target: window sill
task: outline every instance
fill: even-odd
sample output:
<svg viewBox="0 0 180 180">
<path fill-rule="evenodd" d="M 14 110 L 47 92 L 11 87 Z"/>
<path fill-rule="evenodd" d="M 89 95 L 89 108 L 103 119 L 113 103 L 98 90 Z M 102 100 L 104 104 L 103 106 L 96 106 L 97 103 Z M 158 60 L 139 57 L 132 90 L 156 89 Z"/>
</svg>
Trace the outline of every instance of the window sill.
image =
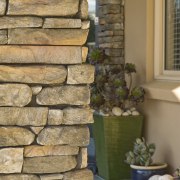
<svg viewBox="0 0 180 180">
<path fill-rule="evenodd" d="M 146 97 L 150 99 L 163 100 L 163 101 L 178 102 L 179 104 L 180 100 L 180 83 L 176 82 L 160 81 L 156 80 L 149 83 L 143 85 L 144 90 L 145 88 L 146 93 Z"/>
</svg>

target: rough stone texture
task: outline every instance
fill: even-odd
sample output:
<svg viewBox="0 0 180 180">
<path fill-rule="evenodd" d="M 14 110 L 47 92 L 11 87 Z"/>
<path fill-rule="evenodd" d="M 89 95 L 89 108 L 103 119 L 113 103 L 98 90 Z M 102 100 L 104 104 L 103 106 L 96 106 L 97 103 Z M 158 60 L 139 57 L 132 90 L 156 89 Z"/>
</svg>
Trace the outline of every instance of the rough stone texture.
<svg viewBox="0 0 180 180">
<path fill-rule="evenodd" d="M 69 126 L 65 126 L 63 127 L 49 127 L 42 130 L 38 136 L 37 140 L 38 144 L 43 145 L 59 145 L 64 144 L 72 146 L 87 146 L 89 143 L 89 131 L 87 127 Z"/>
<path fill-rule="evenodd" d="M 41 126 L 45 125 L 47 121 L 48 109 L 49 108 L 33 107 L 18 108 L 14 107 L 0 107 L 0 125 L 8 125 L 15 126 L 13 125 L 22 126 L 30 126 L 28 125 L 35 126 Z"/>
<path fill-rule="evenodd" d="M 64 179 L 62 180 L 91 180 L 95 179 L 93 178 L 93 174 L 90 170 L 84 169 L 86 170 L 80 170 L 72 172 L 74 171 L 70 172 L 68 172 L 64 174 Z"/>
<path fill-rule="evenodd" d="M 81 19 L 73 19 L 57 18 L 46 18 L 44 23 L 43 28 L 80 28 L 81 26 Z"/>
<path fill-rule="evenodd" d="M 26 85 L 22 84 L 1 84 L 0 87 L 0 106 L 15 106 L 22 107 L 26 105 L 31 101 L 32 95 L 32 91 L 30 87 Z"/>
<path fill-rule="evenodd" d="M 0 180 L 40 180 L 40 178 L 38 176 L 34 175 L 19 174 L 16 174 L 12 175 L 0 175 Z"/>
<path fill-rule="evenodd" d="M 14 127 L 0 127 L 0 145 L 1 147 L 12 146 L 13 146 L 30 145 L 34 140 L 35 135 L 31 132 L 28 130 L 24 128 Z"/>
<path fill-rule="evenodd" d="M 27 44 L 42 45 L 46 44 L 47 45 L 83 45 L 86 41 L 88 33 L 88 30 L 74 29 L 39 29 L 29 28 L 25 28 L 23 29 L 12 29 L 8 30 L 8 44 Z"/>
<path fill-rule="evenodd" d="M 64 146 L 40 146 L 34 145 L 32 146 L 26 146 L 24 150 L 24 157 L 36 157 L 49 156 L 62 155 L 60 156 L 65 155 L 77 155 L 79 151 L 79 148 L 78 147 Z"/>
<path fill-rule="evenodd" d="M 49 84 L 56 84 L 63 83 L 65 80 L 67 75 L 67 71 L 65 67 L 61 66 L 22 66 L 24 67 L 19 66 L 13 67 L 15 66 L 8 66 L 0 65 L 0 81 L 3 82 L 13 82 L 30 83 Z"/>
<path fill-rule="evenodd" d="M 7 34 L 7 30 L 0 30 L 0 44 L 7 44 L 8 40 Z"/>
<path fill-rule="evenodd" d="M 82 169 L 87 167 L 87 163 L 88 159 L 87 161 L 88 154 L 87 153 L 87 148 L 82 148 L 81 147 L 80 152 L 78 156 L 78 163 L 77 167 L 78 169 Z"/>
<path fill-rule="evenodd" d="M 73 105 L 86 105 L 90 103 L 90 90 L 88 86 L 61 86 L 57 87 L 45 88 L 37 95 L 36 102 L 40 105 L 58 105 L 62 104 Z"/>
<path fill-rule="evenodd" d="M 87 19 L 88 17 L 88 1 L 86 0 L 80 0 L 80 10 L 79 15 L 81 19 Z"/>
<path fill-rule="evenodd" d="M 53 110 L 49 110 L 48 119 L 48 125 L 61 125 L 63 121 L 63 111 L 62 110 L 54 109 L 55 110 L 51 109 Z"/>
<path fill-rule="evenodd" d="M 95 70 L 94 66 L 87 64 L 83 64 L 85 65 L 80 65 L 68 66 L 68 71 L 67 84 L 86 84 L 90 83 L 89 84 L 94 82 L 94 76 Z"/>
<path fill-rule="evenodd" d="M 63 179 L 63 175 L 61 174 L 52 174 L 48 175 L 40 175 L 40 179 L 43 180 L 62 180 Z"/>
<path fill-rule="evenodd" d="M 0 29 L 16 28 L 25 27 L 42 27 L 42 18 L 36 17 L 13 17 L 3 16 L 5 17 L 0 17 Z"/>
<path fill-rule="evenodd" d="M 82 62 L 86 62 L 87 57 L 88 53 L 88 48 L 86 47 L 82 47 Z"/>
<path fill-rule="evenodd" d="M 40 94 L 38 93 L 42 90 L 42 86 L 33 86 L 32 88 L 31 86 L 32 92 L 32 94 L 35 95 Z"/>
<path fill-rule="evenodd" d="M 40 174 L 45 173 L 43 174 L 50 173 L 57 173 L 69 171 L 75 168 L 77 164 L 75 156 L 51 156 L 47 157 L 43 157 L 25 158 L 24 160 L 23 169 L 23 173 L 31 173 Z"/>
<path fill-rule="evenodd" d="M 121 0 L 98 0 L 99 4 L 99 5 L 110 4 L 121 4 Z"/>
<path fill-rule="evenodd" d="M 23 148 L 7 148 L 3 149 L 0 149 L 0 173 L 21 173 L 23 162 Z"/>
<path fill-rule="evenodd" d="M 4 15 L 5 14 L 6 6 L 6 0 L 1 0 L 0 3 L 0 15 Z"/>
<path fill-rule="evenodd" d="M 48 64 L 77 64 L 82 62 L 81 51 L 81 47 L 77 46 L 0 46 L 0 63 L 43 63 Z M 1 30 L 3 31 L 0 31 L 0 44 L 1 42 L 1 32 L 5 32 L 7 37 L 7 31 Z"/>
<path fill-rule="evenodd" d="M 81 29 L 89 29 L 90 27 L 90 21 L 82 21 Z"/>
<path fill-rule="evenodd" d="M 39 134 L 40 132 L 44 127 L 45 126 L 40 126 L 42 127 L 30 127 L 30 128 L 35 134 Z"/>
<path fill-rule="evenodd" d="M 93 114 L 92 110 L 88 109 L 74 108 L 67 108 L 63 110 L 64 114 L 63 118 L 63 122 L 62 123 L 67 125 L 78 124 L 84 124 L 93 123 Z"/>
<path fill-rule="evenodd" d="M 79 0 L 59 0 L 61 1 L 53 0 L 42 0 L 44 1 L 38 0 L 9 0 L 8 16 L 9 15 L 28 15 L 47 16 L 72 16 L 76 14 L 78 12 Z"/>
</svg>

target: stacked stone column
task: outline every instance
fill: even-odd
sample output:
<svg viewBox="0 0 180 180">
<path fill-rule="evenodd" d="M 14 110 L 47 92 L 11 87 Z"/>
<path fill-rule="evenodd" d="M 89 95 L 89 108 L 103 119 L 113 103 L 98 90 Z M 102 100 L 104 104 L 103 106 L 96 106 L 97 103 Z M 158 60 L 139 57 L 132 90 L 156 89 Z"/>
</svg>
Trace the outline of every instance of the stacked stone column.
<svg viewBox="0 0 180 180">
<path fill-rule="evenodd" d="M 92 180 L 93 178 L 91 171 L 87 170 L 87 146 L 89 143 L 89 132 L 87 124 L 93 122 L 93 117 L 91 109 L 89 108 L 90 98 L 90 93 L 89 84 L 94 81 L 94 67 L 85 63 L 87 54 L 87 48 L 82 46 L 86 43 L 88 32 L 88 7 L 87 0 L 4 0 L 0 0 L 0 96 L 0 179 L 5 180 L 44 180 L 59 179 L 68 180 L 72 179 L 81 180 Z"/>
</svg>

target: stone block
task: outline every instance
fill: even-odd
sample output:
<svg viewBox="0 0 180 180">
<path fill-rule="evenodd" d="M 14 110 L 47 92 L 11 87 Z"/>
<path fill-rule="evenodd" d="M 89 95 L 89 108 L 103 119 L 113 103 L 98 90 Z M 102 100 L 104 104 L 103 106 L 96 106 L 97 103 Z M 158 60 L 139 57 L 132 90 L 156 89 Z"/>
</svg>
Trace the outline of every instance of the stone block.
<svg viewBox="0 0 180 180">
<path fill-rule="evenodd" d="M 64 179 L 62 180 L 73 180 L 71 179 L 76 180 L 92 180 L 94 179 L 93 174 L 90 170 L 86 169 L 82 170 L 79 170 L 65 173 L 64 175 Z"/>
<path fill-rule="evenodd" d="M 32 127 L 34 126 L 30 127 L 30 128 L 33 132 L 34 133 L 37 135 L 37 133 L 38 135 L 43 128 L 44 130 L 44 126 L 36 127 Z"/>
<path fill-rule="evenodd" d="M 105 54 L 109 56 L 113 56 L 114 57 L 123 55 L 122 54 L 122 49 L 105 49 Z"/>
<path fill-rule="evenodd" d="M 76 157 L 74 156 L 49 156 L 47 157 L 41 157 L 25 158 L 24 160 L 22 173 L 33 174 L 31 173 L 39 174 L 55 173 L 59 173 L 69 171 L 75 168 L 77 164 Z"/>
<path fill-rule="evenodd" d="M 63 121 L 63 111 L 58 109 L 51 109 L 50 111 L 49 109 L 48 120 L 48 125 L 61 125 Z"/>
<path fill-rule="evenodd" d="M 93 123 L 93 113 L 91 109 L 79 108 L 69 108 L 71 107 L 64 109 L 63 112 L 64 113 L 63 120 L 62 124 L 70 125 L 77 124 L 86 124 Z"/>
<path fill-rule="evenodd" d="M 86 168 L 88 164 L 87 165 L 88 159 L 88 157 L 87 148 L 81 148 L 78 156 L 78 163 L 77 168 L 80 169 Z"/>
<path fill-rule="evenodd" d="M 42 90 L 42 86 L 33 86 L 31 87 L 32 91 L 32 94 L 35 95 L 40 94 L 38 93 Z"/>
<path fill-rule="evenodd" d="M 36 100 L 37 104 L 42 105 L 66 105 L 86 105 L 90 103 L 90 90 L 88 86 L 60 86 L 58 87 L 50 87 L 42 89 L 42 91 L 37 95 Z"/>
<path fill-rule="evenodd" d="M 66 28 L 64 29 L 69 28 L 81 28 L 81 19 L 75 19 L 59 18 L 45 18 L 45 19 L 44 23 L 43 28 Z"/>
<path fill-rule="evenodd" d="M 40 146 L 34 145 L 32 146 L 26 146 L 24 150 L 24 157 L 37 157 L 50 156 L 54 156 L 59 155 L 57 156 L 73 155 L 77 155 L 79 151 L 79 147 L 63 146 Z"/>
<path fill-rule="evenodd" d="M 37 138 L 37 143 L 41 145 L 61 145 L 80 146 L 87 146 L 89 143 L 89 131 L 88 127 L 79 126 L 65 126 L 61 127 L 50 127 L 43 129 L 40 133 Z"/>
<path fill-rule="evenodd" d="M 82 62 L 82 51 L 81 47 L 77 46 L 13 46 L 9 45 L 11 46 L 0 46 L 0 63 L 34 63 L 53 64 L 78 64 Z M 1 41 L 1 32 L 6 32 L 6 36 L 7 36 L 7 32 L 3 30 L 1 31 L 0 32 L 0 43 Z"/>
<path fill-rule="evenodd" d="M 17 28 L 32 27 L 42 27 L 43 20 L 41 19 L 43 18 L 35 17 L 14 17 L 2 16 L 4 17 L 0 17 L 0 29 L 4 29 Z"/>
<path fill-rule="evenodd" d="M 30 87 L 24 84 L 1 84 L 0 87 L 0 97 L 1 101 L 0 102 L 0 106 L 13 106 L 22 107 L 28 105 L 32 98 L 32 91 Z"/>
<path fill-rule="evenodd" d="M 38 176 L 34 175 L 20 174 L 15 174 L 11 175 L 0 175 L 0 180 L 40 180 L 40 178 Z"/>
<path fill-rule="evenodd" d="M 88 20 L 86 21 L 82 21 L 81 28 L 82 29 L 89 29 L 90 27 L 90 21 Z"/>
<path fill-rule="evenodd" d="M 87 57 L 88 53 L 88 47 L 82 47 L 82 62 L 86 62 Z"/>
<path fill-rule="evenodd" d="M 104 14 L 120 14 L 121 12 L 121 6 L 116 4 L 109 4 L 102 6 L 103 15 Z"/>
<path fill-rule="evenodd" d="M 7 44 L 8 40 L 7 34 L 7 30 L 0 30 L 0 44 Z"/>
<path fill-rule="evenodd" d="M 63 175 L 61 174 L 52 174 L 48 175 L 40 175 L 40 179 L 43 180 L 62 180 L 63 179 Z"/>
<path fill-rule="evenodd" d="M 82 45 L 86 42 L 88 34 L 88 30 L 76 29 L 51 29 L 26 28 L 22 29 L 9 29 L 8 32 L 8 44 L 24 44 L 29 45 L 31 44 L 36 45 Z"/>
<path fill-rule="evenodd" d="M 107 43 L 120 42 L 124 42 L 124 36 L 114 36 L 110 37 L 100 37 L 99 36 L 98 41 L 101 45 L 101 43 Z"/>
<path fill-rule="evenodd" d="M 1 0 L 0 3 L 0 15 L 4 15 L 6 10 L 6 0 Z"/>
<path fill-rule="evenodd" d="M 21 173 L 23 162 L 23 148 L 3 148 L 5 149 L 0 149 L 0 173 Z M 0 178 L 1 180 L 1 176 Z"/>
<path fill-rule="evenodd" d="M 79 4 L 79 0 L 59 0 L 61 1 L 53 0 L 13 0 L 9 0 L 8 12 L 6 13 L 9 15 L 27 15 L 46 16 L 75 16 L 78 11 Z"/>
<path fill-rule="evenodd" d="M 30 131 L 24 128 L 16 127 L 0 127 L 0 145 L 1 147 L 14 146 L 29 145 L 34 141 L 35 135 Z"/>
<path fill-rule="evenodd" d="M 107 14 L 105 17 L 106 23 L 112 24 L 115 23 L 123 23 L 124 19 L 124 16 L 121 14 Z"/>
<path fill-rule="evenodd" d="M 88 17 L 88 1 L 86 0 L 80 0 L 80 8 L 79 17 L 82 19 L 87 19 Z"/>
<path fill-rule="evenodd" d="M 99 4 L 100 5 L 109 4 L 113 4 L 117 5 L 123 3 L 121 1 L 123 0 L 98 0 Z"/>
<path fill-rule="evenodd" d="M 8 66 L 0 65 L 0 82 L 14 82 L 27 83 L 50 84 L 58 84 L 62 83 L 66 80 L 67 72 L 66 68 L 62 66 L 19 66 Z"/>
<path fill-rule="evenodd" d="M 124 43 L 122 42 L 114 42 L 110 43 L 104 43 L 99 45 L 100 48 L 116 48 L 114 49 L 118 48 L 116 49 L 123 48 L 124 48 Z"/>
<path fill-rule="evenodd" d="M 94 82 L 94 76 L 95 70 L 94 66 L 87 64 L 83 64 L 85 65 L 76 65 L 68 66 L 68 71 L 67 84 L 89 84 Z"/>
<path fill-rule="evenodd" d="M 48 108 L 34 107 L 26 107 L 22 108 L 14 107 L 0 107 L 0 125 L 15 126 L 15 125 L 20 126 L 42 126 L 46 125 L 48 112 Z"/>
</svg>

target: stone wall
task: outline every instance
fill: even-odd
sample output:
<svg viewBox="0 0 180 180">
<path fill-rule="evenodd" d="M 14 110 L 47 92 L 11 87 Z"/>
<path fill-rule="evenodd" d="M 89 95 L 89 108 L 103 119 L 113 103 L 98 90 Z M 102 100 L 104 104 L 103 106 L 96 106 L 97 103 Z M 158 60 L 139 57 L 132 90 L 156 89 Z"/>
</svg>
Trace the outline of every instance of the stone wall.
<svg viewBox="0 0 180 180">
<path fill-rule="evenodd" d="M 124 64 L 124 0 L 98 0 L 98 6 L 99 4 L 98 11 L 99 22 L 98 31 L 98 43 L 100 48 L 104 49 L 105 53 L 108 57 L 108 61 L 106 61 L 106 64 Z"/>
<path fill-rule="evenodd" d="M 0 180 L 45 180 L 58 179 L 69 180 L 92 180 L 93 178 L 91 171 L 87 170 L 87 146 L 89 143 L 89 131 L 86 124 L 93 122 L 92 110 L 89 108 L 90 98 L 90 90 L 88 84 L 93 82 L 94 78 L 94 67 L 85 63 L 87 54 L 87 48 L 82 46 L 85 44 L 88 33 L 88 23 L 87 19 L 88 13 L 87 5 L 87 0 L 4 0 L 0 0 L 0 83 Z"/>
</svg>

